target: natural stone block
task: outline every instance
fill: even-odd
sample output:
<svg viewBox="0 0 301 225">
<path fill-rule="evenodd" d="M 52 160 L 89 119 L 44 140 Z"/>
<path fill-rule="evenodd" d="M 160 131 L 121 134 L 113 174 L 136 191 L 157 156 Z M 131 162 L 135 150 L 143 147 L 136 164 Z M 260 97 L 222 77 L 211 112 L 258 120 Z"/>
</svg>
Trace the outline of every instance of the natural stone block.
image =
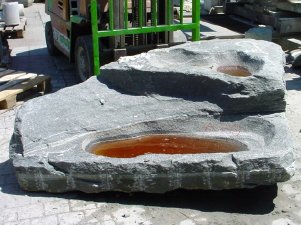
<svg viewBox="0 0 301 225">
<path fill-rule="evenodd" d="M 294 167 L 293 145 L 284 112 L 274 113 L 274 111 L 283 111 L 285 103 L 284 96 L 285 90 L 282 78 L 283 72 L 283 54 L 279 47 L 271 43 L 248 40 L 197 42 L 165 50 L 157 50 L 138 56 L 121 59 L 117 62 L 103 67 L 101 78 L 93 77 L 81 84 L 61 90 L 55 93 L 30 100 L 21 107 L 17 113 L 14 132 L 10 145 L 10 153 L 19 183 L 24 190 L 35 191 L 63 192 L 76 190 L 92 193 L 107 191 L 133 192 L 138 191 L 161 193 L 179 188 L 190 189 L 210 189 L 219 190 L 224 189 L 254 187 L 258 185 L 269 185 L 288 180 L 293 175 Z M 118 158 L 93 155 L 89 149 L 93 144 L 110 140 L 126 139 L 150 134 L 162 134 L 225 141 L 239 146 L 239 151 L 223 152 L 223 145 L 215 145 L 220 153 L 176 154 L 144 154 L 130 158 Z M 206 65 L 220 66 L 223 61 L 239 63 L 253 71 L 252 76 L 240 78 L 231 76 L 215 71 L 211 68 L 198 67 L 200 62 Z M 171 64 L 168 68 L 163 62 Z M 179 59 L 186 63 L 181 64 Z"/>
<path fill-rule="evenodd" d="M 233 113 L 267 112 L 284 111 L 286 106 L 285 99 L 285 86 L 283 78 L 284 72 L 283 66 L 285 62 L 285 56 L 280 46 L 270 42 L 245 39 L 238 39 L 234 40 L 218 40 L 195 42 L 187 43 L 170 48 L 153 50 L 146 53 L 130 57 L 123 58 L 118 61 L 103 66 L 101 72 L 101 80 L 106 83 L 111 87 L 116 88 L 122 92 L 134 95 L 153 95 L 170 96 L 195 101 L 208 101 L 218 105 L 225 111 Z"/>
</svg>

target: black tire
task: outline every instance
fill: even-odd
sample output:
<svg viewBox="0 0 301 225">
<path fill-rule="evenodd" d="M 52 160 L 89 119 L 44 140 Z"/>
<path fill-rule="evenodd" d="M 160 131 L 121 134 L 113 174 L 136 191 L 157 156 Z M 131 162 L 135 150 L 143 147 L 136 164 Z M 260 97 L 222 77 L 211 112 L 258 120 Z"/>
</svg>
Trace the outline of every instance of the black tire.
<svg viewBox="0 0 301 225">
<path fill-rule="evenodd" d="M 93 62 L 92 37 L 89 35 L 85 36 L 80 36 L 76 39 L 75 46 L 74 57 L 76 70 L 77 74 L 77 78 L 79 82 L 85 81 L 93 75 Z"/>
<path fill-rule="evenodd" d="M 53 31 L 52 26 L 50 21 L 48 21 L 47 23 L 46 21 L 45 28 L 45 36 L 47 48 L 49 55 L 54 56 L 58 55 L 59 54 L 59 50 L 55 47 L 54 42 L 53 35 Z"/>
</svg>

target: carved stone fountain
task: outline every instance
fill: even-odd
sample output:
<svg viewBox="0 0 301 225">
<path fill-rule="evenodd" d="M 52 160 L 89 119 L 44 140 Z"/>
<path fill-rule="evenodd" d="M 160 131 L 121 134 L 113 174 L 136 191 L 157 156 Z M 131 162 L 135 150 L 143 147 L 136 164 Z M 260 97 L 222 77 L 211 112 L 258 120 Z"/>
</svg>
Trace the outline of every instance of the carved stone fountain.
<svg viewBox="0 0 301 225">
<path fill-rule="evenodd" d="M 268 42 L 242 39 L 244 40 L 219 40 L 195 42 L 169 48 L 154 50 L 140 55 L 122 58 L 118 61 L 102 67 L 101 77 L 93 77 L 81 84 L 29 101 L 22 106 L 17 114 L 14 133 L 10 146 L 10 153 L 19 183 L 22 188 L 29 191 L 38 191 L 61 192 L 76 190 L 91 193 L 110 191 L 134 192 L 138 191 L 161 193 L 179 188 L 190 189 L 214 189 L 249 188 L 261 185 L 269 185 L 288 180 L 293 174 L 294 162 L 292 142 L 285 115 L 285 86 L 283 78 L 284 54 L 279 46 Z"/>
</svg>

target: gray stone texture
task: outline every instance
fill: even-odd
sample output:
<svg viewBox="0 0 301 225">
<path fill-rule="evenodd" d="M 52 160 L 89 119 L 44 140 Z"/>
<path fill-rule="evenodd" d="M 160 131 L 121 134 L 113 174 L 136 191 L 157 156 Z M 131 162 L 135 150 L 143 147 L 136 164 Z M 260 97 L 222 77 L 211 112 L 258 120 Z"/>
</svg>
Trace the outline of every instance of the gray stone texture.
<svg viewBox="0 0 301 225">
<path fill-rule="evenodd" d="M 191 43 L 163 50 L 156 50 L 149 53 L 123 59 L 104 67 L 100 78 L 93 77 L 81 84 L 61 90 L 55 93 L 34 99 L 24 104 L 17 113 L 14 132 L 10 145 L 10 153 L 19 183 L 24 190 L 37 191 L 61 192 L 77 190 L 90 193 L 109 191 L 133 192 L 138 191 L 161 193 L 179 188 L 190 189 L 211 189 L 215 190 L 252 187 L 259 185 L 268 185 L 287 180 L 292 176 L 294 162 L 292 142 L 284 113 L 249 115 L 254 112 L 284 111 L 285 102 L 284 97 L 285 89 L 282 78 L 283 68 L 283 53 L 277 45 L 267 42 L 247 40 L 226 40 L 195 43 Z M 160 134 L 162 133 L 198 137 L 217 138 L 241 143 L 243 151 L 227 153 L 174 155 L 146 155 L 125 159 L 96 156 L 86 151 L 91 144 L 105 140 L 125 138 L 148 134 Z M 231 77 L 208 68 L 193 66 L 201 64 L 214 66 L 227 60 L 236 60 L 253 71 L 253 75 L 246 78 Z M 163 62 L 167 63 L 168 53 L 173 66 L 164 66 Z M 221 61 L 219 56 L 227 56 Z M 233 97 L 222 97 L 229 95 Z"/>
<path fill-rule="evenodd" d="M 301 13 L 301 5 L 300 0 L 297 4 L 297 2 L 281 2 L 277 3 L 277 8 L 285 11 L 293 12 L 297 13 Z"/>
<path fill-rule="evenodd" d="M 101 75 L 101 79 L 111 87 L 117 88 L 123 92 L 136 95 L 147 95 L 158 94 L 164 96 L 170 96 L 198 101 L 208 101 L 218 105 L 225 111 L 229 111 L 232 113 L 268 112 L 285 111 L 285 87 L 283 78 L 284 74 L 283 64 L 285 63 L 285 57 L 281 47 L 273 43 L 248 39 L 235 39 L 233 40 L 218 40 L 195 42 L 185 44 L 166 49 L 153 50 L 146 53 L 135 56 L 123 58 L 116 62 L 108 64 L 102 67 Z M 252 76 L 239 78 L 222 73 L 217 71 L 218 68 L 224 66 L 240 66 L 249 70 Z"/>
</svg>

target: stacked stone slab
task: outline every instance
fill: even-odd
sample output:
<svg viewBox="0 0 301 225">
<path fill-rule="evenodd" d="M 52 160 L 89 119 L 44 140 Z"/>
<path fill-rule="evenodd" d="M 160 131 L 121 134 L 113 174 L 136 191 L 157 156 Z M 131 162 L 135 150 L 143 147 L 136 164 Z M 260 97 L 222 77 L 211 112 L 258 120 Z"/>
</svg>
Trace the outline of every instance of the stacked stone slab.
<svg viewBox="0 0 301 225">
<path fill-rule="evenodd" d="M 10 153 L 19 183 L 22 188 L 29 191 L 38 191 L 61 192 L 77 190 L 89 193 L 110 191 L 162 193 L 179 188 L 190 189 L 212 189 L 216 190 L 236 188 L 248 188 L 260 185 L 269 185 L 288 180 L 292 176 L 294 169 L 293 147 L 285 116 L 285 86 L 283 78 L 284 54 L 278 45 L 266 41 L 245 40 L 217 40 L 188 43 L 170 48 L 154 50 L 140 55 L 122 58 L 118 61 L 107 65 L 101 68 L 101 76 L 92 78 L 81 84 L 41 97 L 29 101 L 20 108 L 17 114 L 14 133 L 10 145 Z M 229 153 L 168 155 L 164 154 L 148 154 L 130 158 L 113 158 L 91 154 L 88 150 L 93 143 L 161 133 L 237 141 L 244 147 L 243 151 Z M 218 72 L 218 68 L 231 65 L 246 68 L 253 75 L 246 77 L 237 77 Z"/>
<path fill-rule="evenodd" d="M 277 4 L 277 8 L 285 11 L 293 12 L 297 13 L 301 13 L 301 5 L 300 1 L 292 1 L 288 2 L 278 2 Z"/>
<path fill-rule="evenodd" d="M 152 95 L 169 96 L 183 99 L 199 101 L 208 101 L 219 106 L 225 111 L 232 113 L 275 112 L 285 111 L 285 86 L 283 78 L 284 74 L 283 66 L 285 62 L 284 54 L 281 48 L 273 43 L 247 40 L 216 40 L 212 41 L 205 41 L 190 43 L 162 50 L 155 50 L 142 54 L 136 56 L 123 58 L 117 62 L 112 63 L 102 67 L 101 80 L 108 85 L 125 93 L 137 95 Z M 219 67 L 226 66 L 235 66 L 237 65 L 248 69 L 252 75 L 245 78 L 239 78 L 222 73 L 217 71 Z"/>
</svg>

